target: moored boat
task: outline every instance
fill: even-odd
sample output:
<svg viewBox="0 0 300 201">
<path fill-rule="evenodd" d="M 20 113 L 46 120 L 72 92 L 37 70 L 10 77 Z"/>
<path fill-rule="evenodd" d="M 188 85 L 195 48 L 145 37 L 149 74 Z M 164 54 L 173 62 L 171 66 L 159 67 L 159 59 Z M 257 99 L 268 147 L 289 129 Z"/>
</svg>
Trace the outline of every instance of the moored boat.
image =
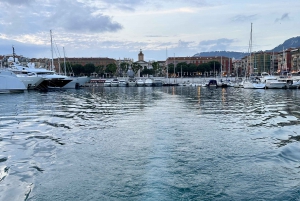
<svg viewBox="0 0 300 201">
<path fill-rule="evenodd" d="M 27 89 L 26 88 L 23 82 L 19 79 L 18 78 L 13 72 L 4 70 L 0 70 L 0 93 L 16 93 L 23 92 Z"/>
<path fill-rule="evenodd" d="M 122 79 L 123 80 L 119 80 L 119 87 L 126 87 L 127 85 L 127 81 Z"/>
<path fill-rule="evenodd" d="M 104 87 L 110 87 L 111 85 L 111 80 L 105 80 L 104 85 Z"/>
<path fill-rule="evenodd" d="M 153 79 L 151 78 L 147 78 L 144 83 L 144 85 L 148 87 L 152 87 L 153 85 Z"/>
<path fill-rule="evenodd" d="M 119 80 L 116 78 L 114 78 L 111 82 L 111 87 L 118 87 L 119 85 Z"/>
<path fill-rule="evenodd" d="M 143 80 L 142 79 L 138 79 L 136 82 L 136 84 L 139 88 L 139 86 L 144 86 L 145 84 Z"/>
<path fill-rule="evenodd" d="M 131 77 L 128 79 L 128 86 L 131 87 L 138 85 L 137 84 L 136 79 Z"/>
</svg>

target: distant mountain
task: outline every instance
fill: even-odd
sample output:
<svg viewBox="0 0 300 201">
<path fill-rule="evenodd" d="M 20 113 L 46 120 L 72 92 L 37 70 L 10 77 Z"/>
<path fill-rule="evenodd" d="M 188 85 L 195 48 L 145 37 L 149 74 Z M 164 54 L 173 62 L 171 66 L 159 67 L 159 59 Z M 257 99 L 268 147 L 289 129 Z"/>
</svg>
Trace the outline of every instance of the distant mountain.
<svg viewBox="0 0 300 201">
<path fill-rule="evenodd" d="M 206 57 L 205 56 L 209 57 L 218 56 L 222 56 L 232 58 L 239 59 L 249 54 L 249 53 L 240 52 L 228 51 L 213 51 L 211 52 L 203 52 L 195 54 L 193 57 L 197 57 L 199 56 L 204 57 L 202 56 Z"/>
<path fill-rule="evenodd" d="M 296 36 L 298 37 L 295 37 L 288 39 L 285 41 L 284 42 L 284 43 L 279 45 L 271 50 L 269 50 L 267 51 L 281 52 L 284 50 L 282 49 L 295 48 L 300 47 L 300 36 Z"/>
<path fill-rule="evenodd" d="M 231 58 L 240 59 L 249 54 L 250 53 L 243 52 L 225 51 L 214 51 L 210 52 L 203 52 L 195 54 L 193 57 L 204 56 L 212 57 L 213 56 L 222 56 Z M 271 50 L 267 50 L 265 51 L 272 52 L 281 52 L 283 49 L 294 48 L 300 47 L 300 36 L 298 36 L 286 40 L 284 43 L 279 45 Z"/>
</svg>

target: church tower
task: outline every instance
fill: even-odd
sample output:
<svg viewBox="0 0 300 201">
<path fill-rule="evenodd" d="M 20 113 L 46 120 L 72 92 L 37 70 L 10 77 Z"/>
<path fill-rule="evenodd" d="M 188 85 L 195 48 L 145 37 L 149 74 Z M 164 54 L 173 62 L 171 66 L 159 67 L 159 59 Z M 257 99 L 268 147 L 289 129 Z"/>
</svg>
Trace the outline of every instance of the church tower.
<svg viewBox="0 0 300 201">
<path fill-rule="evenodd" d="M 140 48 L 140 53 L 138 55 L 138 61 L 144 61 L 144 54 L 143 54 L 141 49 Z"/>
</svg>

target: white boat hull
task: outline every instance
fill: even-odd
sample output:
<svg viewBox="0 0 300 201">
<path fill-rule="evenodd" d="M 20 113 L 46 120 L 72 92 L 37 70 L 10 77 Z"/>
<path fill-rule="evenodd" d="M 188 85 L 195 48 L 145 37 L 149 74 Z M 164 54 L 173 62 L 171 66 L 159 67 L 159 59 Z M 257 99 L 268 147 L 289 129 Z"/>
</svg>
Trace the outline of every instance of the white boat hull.
<svg viewBox="0 0 300 201">
<path fill-rule="evenodd" d="M 24 84 L 26 88 L 27 86 L 27 89 L 34 89 L 45 80 L 44 78 L 35 76 L 18 76 L 17 74 L 17 76 Z"/>
<path fill-rule="evenodd" d="M 258 83 L 248 82 L 244 82 L 243 85 L 244 88 L 247 89 L 264 89 L 266 85 L 263 83 Z"/>
<path fill-rule="evenodd" d="M 280 82 L 267 82 L 266 84 L 266 88 L 269 89 L 279 89 L 286 88 L 287 87 L 286 83 Z"/>
<path fill-rule="evenodd" d="M 16 93 L 23 92 L 27 89 L 24 84 L 13 72 L 9 71 L 2 71 L 1 69 L 0 74 L 0 93 Z"/>
</svg>

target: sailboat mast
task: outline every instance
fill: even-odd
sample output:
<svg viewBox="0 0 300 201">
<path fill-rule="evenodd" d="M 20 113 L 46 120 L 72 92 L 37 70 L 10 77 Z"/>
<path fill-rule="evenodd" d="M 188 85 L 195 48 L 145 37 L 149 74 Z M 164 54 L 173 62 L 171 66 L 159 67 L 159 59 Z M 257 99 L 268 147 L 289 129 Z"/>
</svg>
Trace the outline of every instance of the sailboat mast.
<svg viewBox="0 0 300 201">
<path fill-rule="evenodd" d="M 166 63 L 167 67 L 166 65 L 167 71 L 167 82 L 168 80 L 168 63 Z M 167 47 L 166 49 L 166 58 L 168 61 Z"/>
<path fill-rule="evenodd" d="M 63 46 L 64 59 L 64 71 L 65 77 L 67 75 L 66 72 L 66 66 L 65 53 L 64 47 Z"/>
<path fill-rule="evenodd" d="M 220 76 L 222 79 L 222 55 L 221 58 L 221 72 Z"/>
<path fill-rule="evenodd" d="M 249 76 L 251 75 L 252 71 L 252 60 L 251 55 L 252 57 L 251 53 L 252 55 L 252 24 L 251 22 L 251 26 L 250 39 L 250 43 L 249 41 L 250 45 L 249 43 L 250 48 L 249 46 L 250 56 L 250 63 Z"/>
<path fill-rule="evenodd" d="M 176 78 L 175 69 L 175 52 L 174 55 L 174 84 L 175 82 L 175 76 Z"/>
<path fill-rule="evenodd" d="M 51 65 L 50 70 L 53 70 L 53 49 L 52 36 L 52 30 L 50 30 L 51 46 Z"/>
</svg>

